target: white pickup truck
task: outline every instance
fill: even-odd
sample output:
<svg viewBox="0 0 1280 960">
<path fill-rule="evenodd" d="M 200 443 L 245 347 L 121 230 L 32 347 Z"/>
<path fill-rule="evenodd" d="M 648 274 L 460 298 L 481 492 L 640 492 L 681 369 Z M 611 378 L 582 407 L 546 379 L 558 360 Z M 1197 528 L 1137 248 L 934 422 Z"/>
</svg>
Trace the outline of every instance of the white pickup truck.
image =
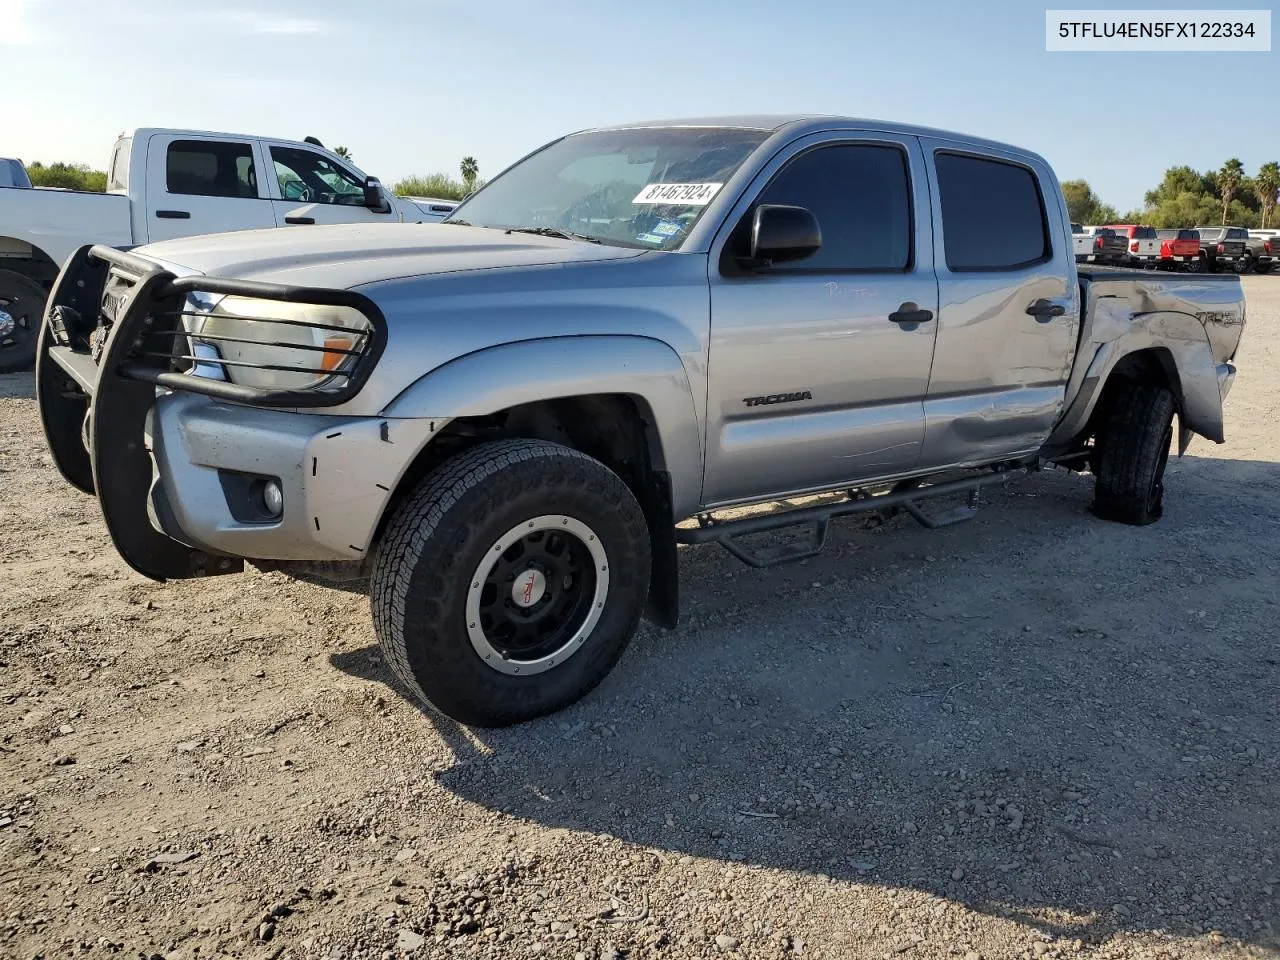
<svg viewBox="0 0 1280 960">
<path fill-rule="evenodd" d="M 167 239 L 256 228 L 367 222 L 434 222 L 444 219 L 456 205 L 454 201 L 396 197 L 357 168 L 313 139 L 302 142 L 190 130 L 143 128 L 119 136 L 111 156 L 107 193 L 0 188 L 0 373 L 31 366 L 44 300 L 61 266 L 72 252 L 90 242 L 124 249 Z"/>
</svg>

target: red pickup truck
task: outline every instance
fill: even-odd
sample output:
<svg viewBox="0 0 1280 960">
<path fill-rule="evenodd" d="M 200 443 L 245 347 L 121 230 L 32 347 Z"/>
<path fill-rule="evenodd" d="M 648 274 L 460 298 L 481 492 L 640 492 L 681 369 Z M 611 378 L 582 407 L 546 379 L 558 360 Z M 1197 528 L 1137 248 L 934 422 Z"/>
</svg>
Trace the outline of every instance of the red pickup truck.
<svg viewBox="0 0 1280 960">
<path fill-rule="evenodd" d="M 1160 269 L 1174 270 L 1181 268 L 1194 272 L 1200 270 L 1200 235 L 1195 229 L 1160 229 L 1155 232 L 1160 243 L 1159 264 Z"/>
</svg>

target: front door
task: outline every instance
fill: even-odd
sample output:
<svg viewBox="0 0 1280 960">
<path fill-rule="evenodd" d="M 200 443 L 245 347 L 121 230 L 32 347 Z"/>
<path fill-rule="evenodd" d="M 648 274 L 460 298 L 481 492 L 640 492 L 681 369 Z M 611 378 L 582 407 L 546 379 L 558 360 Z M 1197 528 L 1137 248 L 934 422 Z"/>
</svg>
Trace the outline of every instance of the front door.
<svg viewBox="0 0 1280 960">
<path fill-rule="evenodd" d="M 1043 162 L 987 150 L 980 155 L 959 151 L 946 141 L 922 140 L 922 146 L 932 158 L 936 264 L 940 298 L 936 348 L 925 409 L 926 433 L 921 465 L 930 468 L 993 462 L 1034 452 L 1042 445 L 1061 413 L 1079 328 L 1079 298 L 1068 240 L 1068 225 L 1054 175 Z"/>
<path fill-rule="evenodd" d="M 146 235 L 149 242 L 206 234 L 276 226 L 275 215 L 260 178 L 255 146 L 251 141 L 208 136 L 186 137 L 157 134 L 152 136 L 148 146 L 146 208 Z"/>
<path fill-rule="evenodd" d="M 266 143 L 265 148 L 271 162 L 273 203 L 278 223 L 281 227 L 320 224 L 377 222 L 393 222 L 397 219 L 394 214 L 375 211 L 365 205 L 364 180 L 358 174 L 321 152 L 298 146 Z"/>
<path fill-rule="evenodd" d="M 937 298 L 927 180 L 917 138 L 858 132 L 813 135 L 789 146 L 767 166 L 734 211 L 712 250 L 710 265 L 711 319 L 704 503 L 719 504 L 842 485 L 909 472 L 918 462 L 924 437 L 923 403 L 933 355 Z M 822 232 L 822 247 L 809 258 L 755 273 L 737 267 L 756 204 L 799 204 L 815 214 Z"/>
</svg>

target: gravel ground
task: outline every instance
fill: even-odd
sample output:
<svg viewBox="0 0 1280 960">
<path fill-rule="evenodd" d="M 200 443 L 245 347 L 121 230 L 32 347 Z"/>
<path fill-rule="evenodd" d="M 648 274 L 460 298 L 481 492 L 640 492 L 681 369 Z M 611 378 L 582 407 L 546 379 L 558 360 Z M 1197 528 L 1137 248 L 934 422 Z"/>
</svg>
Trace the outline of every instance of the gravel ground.
<svg viewBox="0 0 1280 960">
<path fill-rule="evenodd" d="M 63 486 L 43 449 L 29 376 L 0 377 L 0 557 L 0 956 L 9 957 L 261 958 L 803 956 L 846 957 L 1280 957 L 1280 550 L 1280 276 L 1246 278 L 1250 311 L 1224 447 L 1200 440 L 1169 471 L 1166 519 L 1145 530 L 1104 524 L 1088 514 L 1092 480 L 1056 470 L 991 489 L 975 522 L 930 533 L 899 517 L 880 529 L 843 521 L 823 557 L 771 572 L 749 570 L 710 546 L 683 553 L 684 624 L 674 633 L 644 628 L 613 675 L 588 700 L 555 717 L 502 732 L 472 731 L 419 711 L 396 689 L 376 647 L 364 597 L 261 573 L 159 585 L 131 573 L 113 552 L 93 501 Z"/>
</svg>

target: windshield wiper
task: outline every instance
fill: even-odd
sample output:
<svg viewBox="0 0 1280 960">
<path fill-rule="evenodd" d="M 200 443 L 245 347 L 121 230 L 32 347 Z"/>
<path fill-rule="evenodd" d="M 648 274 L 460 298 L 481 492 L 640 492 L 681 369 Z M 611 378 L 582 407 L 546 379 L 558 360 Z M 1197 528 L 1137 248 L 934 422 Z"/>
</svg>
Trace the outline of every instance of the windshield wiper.
<svg viewBox="0 0 1280 960">
<path fill-rule="evenodd" d="M 472 226 L 471 222 L 461 219 L 446 219 L 438 222 L 455 225 Z"/>
<path fill-rule="evenodd" d="M 505 232 L 509 234 L 518 232 L 558 238 L 576 240 L 598 244 L 603 243 L 599 238 L 547 226 L 521 227 L 508 228 Z"/>
</svg>

